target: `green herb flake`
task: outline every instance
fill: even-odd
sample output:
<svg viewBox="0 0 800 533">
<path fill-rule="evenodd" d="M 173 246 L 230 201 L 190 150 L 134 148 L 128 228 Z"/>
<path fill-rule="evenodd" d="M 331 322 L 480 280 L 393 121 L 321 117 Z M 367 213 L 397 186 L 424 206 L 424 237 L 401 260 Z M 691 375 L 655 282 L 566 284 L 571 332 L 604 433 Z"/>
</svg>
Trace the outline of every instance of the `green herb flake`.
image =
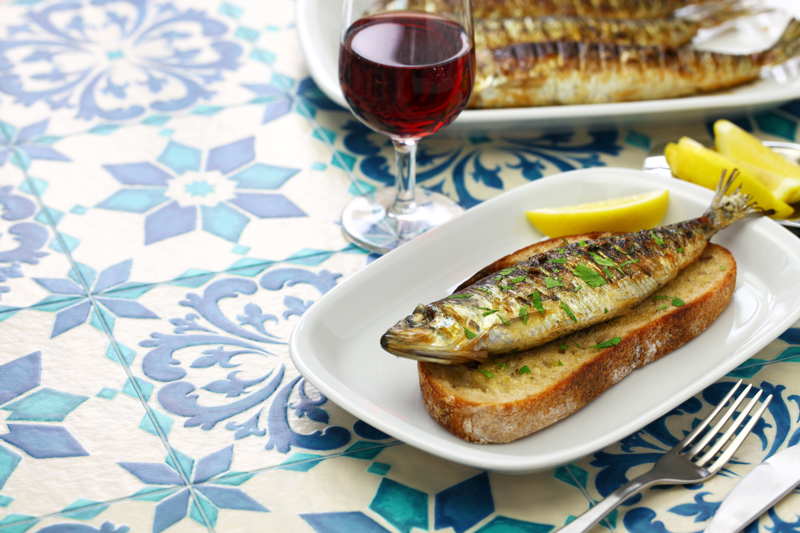
<svg viewBox="0 0 800 533">
<path fill-rule="evenodd" d="M 494 375 L 491 371 L 483 369 L 479 369 L 478 371 L 482 374 L 488 379 L 490 379 L 494 377 Z"/>
<path fill-rule="evenodd" d="M 548 263 L 563 264 L 567 262 L 566 258 L 561 257 L 559 258 L 554 258 L 548 261 L 550 262 Z"/>
<path fill-rule="evenodd" d="M 511 278 L 505 281 L 508 283 L 511 284 L 516 284 L 526 280 L 526 276 L 519 276 L 517 277 Z"/>
<path fill-rule="evenodd" d="M 526 365 L 518 369 L 518 374 L 529 374 L 531 373 L 531 369 Z"/>
<path fill-rule="evenodd" d="M 654 301 L 665 300 L 670 299 L 670 297 L 665 295 L 655 295 L 652 297 Z"/>
<path fill-rule="evenodd" d="M 585 348 L 576 342 L 573 344 L 579 349 L 583 350 Z"/>
<path fill-rule="evenodd" d="M 684 248 L 683 247 L 679 247 L 675 250 L 679 253 L 683 253 L 684 252 Z"/>
<path fill-rule="evenodd" d="M 496 365 L 496 369 L 504 369 L 508 368 L 508 363 L 506 362 L 501 362 Z"/>
<path fill-rule="evenodd" d="M 565 353 L 568 347 L 566 344 L 560 344 L 558 349 L 559 353 Z"/>
<path fill-rule="evenodd" d="M 544 313 L 544 308 L 542 302 L 541 295 L 539 291 L 535 291 L 530 294 L 529 298 L 534 308 L 539 312 Z"/>
<path fill-rule="evenodd" d="M 552 288 L 559 287 L 563 287 L 563 285 L 559 278 L 555 278 L 549 277 L 545 277 L 544 279 L 545 287 L 549 289 Z"/>
<path fill-rule="evenodd" d="M 506 326 L 509 325 L 509 321 L 505 319 L 502 315 L 498 313 L 497 315 L 502 324 Z"/>
<path fill-rule="evenodd" d="M 604 308 L 603 313 L 604 311 L 604 314 L 608 313 L 609 309 L 608 311 L 608 308 Z"/>
<path fill-rule="evenodd" d="M 459 293 L 451 295 L 446 298 L 449 299 L 467 299 L 472 298 L 470 294 Z"/>
<path fill-rule="evenodd" d="M 595 349 L 600 349 L 609 348 L 617 345 L 623 340 L 619 337 L 614 337 L 608 340 L 603 341 L 595 345 Z"/>
<path fill-rule="evenodd" d="M 594 262 L 599 265 L 612 267 L 616 267 L 617 263 L 613 260 L 592 252 L 590 254 Z"/>
<path fill-rule="evenodd" d="M 514 267 L 509 267 L 511 268 L 506 268 L 499 271 L 498 272 L 499 275 L 504 276 L 510 275 L 515 269 Z"/>
<path fill-rule="evenodd" d="M 465 327 L 464 328 L 464 333 L 467 339 L 473 339 L 478 335 L 472 331 Z"/>
<path fill-rule="evenodd" d="M 631 260 L 627 260 L 620 264 L 620 267 L 624 267 L 629 265 L 632 264 L 638 263 L 640 261 L 637 259 L 629 259 Z"/>
<path fill-rule="evenodd" d="M 664 304 L 657 307 L 658 312 L 659 311 L 663 311 L 667 309 L 668 307 L 668 305 Z"/>
<path fill-rule="evenodd" d="M 564 366 L 564 365 L 563 361 L 559 360 L 557 362 L 557 366 Z"/>
<path fill-rule="evenodd" d="M 674 297 L 671 302 L 673 306 L 679 307 L 685 305 L 685 301 L 677 297 Z"/>
<path fill-rule="evenodd" d="M 588 246 L 588 242 L 586 240 L 582 240 L 578 242 L 579 246 L 584 247 Z"/>
<path fill-rule="evenodd" d="M 524 306 L 520 308 L 519 313 L 519 318 L 522 320 L 523 324 L 527 324 L 529 315 L 529 312 L 527 307 Z"/>
<path fill-rule="evenodd" d="M 489 308 L 481 307 L 479 307 L 480 310 L 484 311 L 482 315 L 484 317 L 489 316 L 493 314 L 498 312 L 498 310 Z"/>
<path fill-rule="evenodd" d="M 562 309 L 572 321 L 576 322 L 578 321 L 575 315 L 571 309 L 566 303 L 562 301 L 560 305 Z"/>
<path fill-rule="evenodd" d="M 572 272 L 589 286 L 594 288 L 602 286 L 606 284 L 606 281 L 598 272 L 587 265 L 583 264 L 578 264 L 573 270 Z"/>
<path fill-rule="evenodd" d="M 485 287 L 477 287 L 477 289 L 489 295 L 493 295 L 492 291 L 489 288 Z"/>
<path fill-rule="evenodd" d="M 726 271 L 727 269 L 727 267 L 723 265 L 719 267 L 720 271 Z"/>
<path fill-rule="evenodd" d="M 654 232 L 650 232 L 653 239 L 656 243 L 657 244 L 662 247 L 666 245 L 665 242 L 661 236 Z"/>
</svg>

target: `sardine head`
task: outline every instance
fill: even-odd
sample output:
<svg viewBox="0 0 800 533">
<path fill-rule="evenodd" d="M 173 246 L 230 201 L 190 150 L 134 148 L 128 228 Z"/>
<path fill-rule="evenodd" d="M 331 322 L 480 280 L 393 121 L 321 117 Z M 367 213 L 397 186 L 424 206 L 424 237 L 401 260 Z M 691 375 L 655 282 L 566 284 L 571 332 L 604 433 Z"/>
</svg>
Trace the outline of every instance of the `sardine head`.
<svg viewBox="0 0 800 533">
<path fill-rule="evenodd" d="M 414 312 L 393 326 L 382 335 L 380 342 L 383 349 L 397 356 L 441 364 L 458 364 L 484 360 L 489 356 L 487 351 L 474 349 L 464 342 L 463 328 L 451 318 L 443 315 L 431 306 L 420 306 L 416 308 Z"/>
</svg>

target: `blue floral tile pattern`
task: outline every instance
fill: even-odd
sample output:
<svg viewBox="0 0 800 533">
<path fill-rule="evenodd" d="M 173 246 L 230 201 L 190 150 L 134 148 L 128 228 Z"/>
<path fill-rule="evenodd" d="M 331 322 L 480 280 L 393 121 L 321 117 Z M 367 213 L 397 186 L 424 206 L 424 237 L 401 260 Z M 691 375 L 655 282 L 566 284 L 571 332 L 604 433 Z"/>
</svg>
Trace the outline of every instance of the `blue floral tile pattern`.
<svg viewBox="0 0 800 533">
<path fill-rule="evenodd" d="M 337 218 L 349 198 L 393 185 L 391 146 L 322 94 L 311 78 L 297 43 L 293 1 L 247 2 L 231 0 L 13 0 L 0 6 L 0 533 L 92 533 L 258 531 L 437 533 L 544 533 L 556 530 L 656 460 L 708 411 L 739 377 L 776 396 L 740 455 L 708 483 L 652 490 L 628 501 L 601 523 L 599 530 L 672 533 L 703 530 L 734 483 L 762 460 L 800 441 L 800 327 L 792 328 L 732 373 L 620 442 L 566 465 L 526 476 L 505 476 L 448 463 L 411 448 L 343 411 L 301 376 L 291 363 L 287 342 L 296 323 L 318 299 L 377 258 L 345 242 Z M 438 135 L 422 143 L 418 160 L 420 186 L 445 193 L 468 209 L 501 192 L 557 172 L 606 164 L 639 168 L 650 150 L 677 135 L 674 126 L 643 123 L 631 127 Z M 767 138 L 797 140 L 800 100 L 735 119 L 745 127 Z M 800 495 L 793 493 L 744 531 L 800 533 Z M 707 137 L 709 122 L 682 124 L 680 134 Z"/>
</svg>

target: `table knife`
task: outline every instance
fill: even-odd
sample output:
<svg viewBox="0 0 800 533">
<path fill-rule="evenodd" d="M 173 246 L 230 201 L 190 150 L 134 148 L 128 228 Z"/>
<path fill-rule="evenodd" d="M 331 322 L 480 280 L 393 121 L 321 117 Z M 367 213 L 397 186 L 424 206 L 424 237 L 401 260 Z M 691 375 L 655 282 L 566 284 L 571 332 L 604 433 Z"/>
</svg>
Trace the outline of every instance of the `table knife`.
<svg viewBox="0 0 800 533">
<path fill-rule="evenodd" d="M 710 525 L 705 529 L 705 533 L 737 533 L 780 500 L 800 483 L 800 444 L 787 448 L 762 463 L 744 477 L 727 496 L 717 511 Z"/>
</svg>

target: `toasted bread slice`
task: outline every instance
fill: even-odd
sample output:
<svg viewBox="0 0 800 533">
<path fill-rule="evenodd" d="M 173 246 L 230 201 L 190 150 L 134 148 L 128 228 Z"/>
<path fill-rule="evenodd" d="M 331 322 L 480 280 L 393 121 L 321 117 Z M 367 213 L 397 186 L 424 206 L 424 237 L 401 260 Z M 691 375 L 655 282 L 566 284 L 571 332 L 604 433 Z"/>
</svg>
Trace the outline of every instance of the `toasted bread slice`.
<svg viewBox="0 0 800 533">
<path fill-rule="evenodd" d="M 556 422 L 577 411 L 634 370 L 671 352 L 701 333 L 717 318 L 730 302 L 736 282 L 736 264 L 731 252 L 711 243 L 699 259 L 687 268 L 674 280 L 625 315 L 586 329 L 526 352 L 494 358 L 477 366 L 418 363 L 419 379 L 425 405 L 432 417 L 449 431 L 466 440 L 481 443 L 507 443 L 531 434 Z M 533 246 L 543 251 L 555 245 L 551 239 Z M 525 253 L 534 253 L 529 246 Z"/>
</svg>

